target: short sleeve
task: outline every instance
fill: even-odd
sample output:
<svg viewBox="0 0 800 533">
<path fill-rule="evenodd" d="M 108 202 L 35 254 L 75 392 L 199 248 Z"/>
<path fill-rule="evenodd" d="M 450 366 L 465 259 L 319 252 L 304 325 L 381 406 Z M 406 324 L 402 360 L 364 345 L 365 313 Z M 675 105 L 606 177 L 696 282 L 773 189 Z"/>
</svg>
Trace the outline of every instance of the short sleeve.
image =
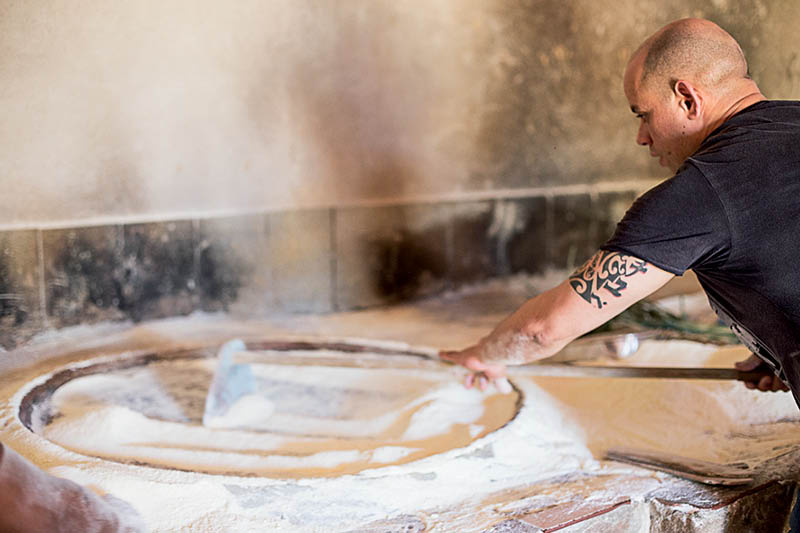
<svg viewBox="0 0 800 533">
<path fill-rule="evenodd" d="M 727 217 L 718 196 L 703 174 L 689 163 L 670 179 L 660 184 L 637 199 L 617 226 L 614 235 L 600 248 L 610 251 L 617 251 L 633 255 L 673 274 L 680 275 L 689 269 L 722 266 L 727 259 L 730 249 L 730 234 Z"/>
</svg>

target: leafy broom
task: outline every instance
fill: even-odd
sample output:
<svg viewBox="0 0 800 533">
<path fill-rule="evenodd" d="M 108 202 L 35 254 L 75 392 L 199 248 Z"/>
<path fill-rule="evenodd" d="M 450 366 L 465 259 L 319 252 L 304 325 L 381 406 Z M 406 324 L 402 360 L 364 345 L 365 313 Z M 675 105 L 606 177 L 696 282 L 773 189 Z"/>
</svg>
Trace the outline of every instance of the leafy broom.
<svg viewBox="0 0 800 533">
<path fill-rule="evenodd" d="M 633 331 L 650 330 L 657 330 L 656 339 L 680 339 L 720 345 L 738 344 L 738 340 L 728 327 L 718 323 L 712 324 L 704 324 L 672 313 L 652 302 L 640 301 L 603 325 L 589 333 L 612 332 L 623 330 Z"/>
</svg>

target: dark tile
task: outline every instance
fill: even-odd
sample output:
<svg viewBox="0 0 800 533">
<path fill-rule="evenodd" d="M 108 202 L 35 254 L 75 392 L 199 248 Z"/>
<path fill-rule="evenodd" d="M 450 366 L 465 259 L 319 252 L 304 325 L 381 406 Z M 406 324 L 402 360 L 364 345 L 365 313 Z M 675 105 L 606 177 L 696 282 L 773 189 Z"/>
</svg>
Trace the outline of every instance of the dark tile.
<svg viewBox="0 0 800 533">
<path fill-rule="evenodd" d="M 552 212 L 553 228 L 551 236 L 550 254 L 550 263 L 554 268 L 572 271 L 583 263 L 596 251 L 596 247 L 594 235 L 596 226 L 591 198 L 588 194 L 560 195 L 552 199 Z"/>
<path fill-rule="evenodd" d="M 506 255 L 501 264 L 508 267 L 511 274 L 522 273 L 535 274 L 543 272 L 548 265 L 547 258 L 547 249 L 548 233 L 546 224 L 547 216 L 547 200 L 542 197 L 527 198 L 507 200 L 501 202 L 507 205 L 504 209 L 511 209 L 513 224 L 510 220 L 505 222 L 508 229 L 507 243 L 504 250 L 498 245 L 498 252 Z"/>
<path fill-rule="evenodd" d="M 57 327 L 124 318 L 124 302 L 120 280 L 124 270 L 122 258 L 122 230 L 120 226 L 100 226 L 83 228 L 48 230 L 42 232 L 46 310 L 50 324 Z"/>
<path fill-rule="evenodd" d="M 452 281 L 460 283 L 484 280 L 497 274 L 496 247 L 490 232 L 492 225 L 494 209 L 494 201 L 454 203 L 443 207 L 450 212 L 449 223 L 452 237 L 450 242 L 448 276 Z"/>
<path fill-rule="evenodd" d="M 446 247 L 448 212 L 442 205 L 425 205 L 345 208 L 336 212 L 336 298 L 339 309 L 357 308 L 389 303 L 431 294 L 445 287 L 448 261 Z"/>
<path fill-rule="evenodd" d="M 39 292 L 41 272 L 37 250 L 37 232 L 33 230 L 0 232 L 0 346 L 9 349 L 27 340 L 43 326 Z"/>
<path fill-rule="evenodd" d="M 201 308 L 206 311 L 228 310 L 234 303 L 243 308 L 251 307 L 251 311 L 268 309 L 272 306 L 271 283 L 271 271 L 269 262 L 267 220 L 267 215 L 249 215 L 201 220 L 199 224 L 197 286 L 199 293 Z"/>
<path fill-rule="evenodd" d="M 324 312 L 332 310 L 332 300 L 331 211 L 326 209 L 273 213 L 269 215 L 269 257 L 272 268 L 272 291 L 277 309 L 293 312 Z"/>
<path fill-rule="evenodd" d="M 546 202 L 544 198 L 520 198 L 463 204 L 452 210 L 454 260 L 453 264 L 454 280 L 459 281 L 471 281 L 523 272 L 538 273 L 546 267 Z M 467 216 L 462 215 L 461 211 L 466 211 Z"/>
<path fill-rule="evenodd" d="M 543 271 L 547 265 L 546 248 L 546 200 L 540 197 L 454 204 L 449 209 L 452 228 L 452 255 L 450 278 L 457 282 L 468 282 L 523 272 L 533 274 Z"/>
<path fill-rule="evenodd" d="M 596 223 L 595 246 L 598 247 L 607 241 L 613 234 L 617 224 L 622 218 L 637 196 L 637 193 L 633 191 L 623 191 L 621 192 L 611 192 L 599 194 L 594 203 L 595 207 L 593 210 L 596 218 Z"/>
<path fill-rule="evenodd" d="M 150 319 L 189 314 L 199 307 L 199 292 L 197 286 L 197 272 L 195 256 L 196 246 L 193 224 L 189 221 L 174 221 L 128 225 L 124 227 L 123 267 L 119 281 L 121 285 L 121 309 L 134 320 Z"/>
</svg>

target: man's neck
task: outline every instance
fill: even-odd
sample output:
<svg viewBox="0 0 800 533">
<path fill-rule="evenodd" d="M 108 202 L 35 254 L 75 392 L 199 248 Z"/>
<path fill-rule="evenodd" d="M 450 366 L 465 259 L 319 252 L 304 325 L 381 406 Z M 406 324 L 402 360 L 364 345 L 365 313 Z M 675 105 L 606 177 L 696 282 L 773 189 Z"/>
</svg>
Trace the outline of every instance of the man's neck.
<svg viewBox="0 0 800 533">
<path fill-rule="evenodd" d="M 704 129 L 704 139 L 725 122 L 732 117 L 743 110 L 757 103 L 766 99 L 757 86 L 752 80 L 745 80 L 745 82 L 728 96 L 719 100 L 717 104 L 710 114 L 714 118 L 709 121 Z"/>
</svg>

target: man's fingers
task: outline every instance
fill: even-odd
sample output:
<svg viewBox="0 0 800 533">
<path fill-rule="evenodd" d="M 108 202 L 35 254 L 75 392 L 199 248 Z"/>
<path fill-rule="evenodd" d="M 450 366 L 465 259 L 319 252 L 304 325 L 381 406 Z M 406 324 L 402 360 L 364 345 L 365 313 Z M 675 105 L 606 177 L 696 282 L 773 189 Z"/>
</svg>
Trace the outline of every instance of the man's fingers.
<svg viewBox="0 0 800 533">
<path fill-rule="evenodd" d="M 465 380 L 464 384 L 467 389 L 469 389 L 473 387 L 476 374 L 473 373 L 469 373 L 465 379 Z"/>
<path fill-rule="evenodd" d="M 752 354 L 746 359 L 735 363 L 735 368 L 744 371 L 749 371 L 753 370 L 762 364 L 763 362 L 757 355 Z"/>
<path fill-rule="evenodd" d="M 787 391 L 789 390 L 780 378 L 774 375 L 765 375 L 757 381 L 749 381 L 745 382 L 745 386 L 749 389 L 757 389 L 764 392 Z M 755 354 L 751 354 L 747 359 L 735 363 L 735 368 L 741 371 L 750 371 L 758 369 L 760 367 L 766 371 L 771 370 L 765 362 Z"/>
<path fill-rule="evenodd" d="M 788 391 L 788 389 L 782 381 L 776 376 L 763 376 L 757 386 L 758 390 L 765 392 Z"/>
<path fill-rule="evenodd" d="M 463 366 L 471 370 L 482 372 L 487 367 L 479 358 L 476 353 L 476 347 L 471 347 L 461 351 L 441 351 L 439 355 L 441 359 Z"/>
<path fill-rule="evenodd" d="M 470 356 L 473 349 L 473 347 L 467 348 L 467 349 L 454 351 L 450 350 L 446 351 L 440 351 L 438 356 L 442 359 L 456 363 L 461 364 L 462 360 L 463 360 Z"/>
<path fill-rule="evenodd" d="M 748 389 L 752 390 L 756 389 L 763 392 L 789 391 L 790 389 L 785 385 L 781 379 L 776 376 L 765 375 L 758 381 L 749 381 L 743 382 Z"/>
<path fill-rule="evenodd" d="M 474 346 L 464 350 L 458 351 L 443 350 L 439 352 L 439 357 L 443 360 L 455 363 L 464 367 L 472 371 L 464 380 L 464 384 L 467 389 L 476 386 L 482 391 L 487 389 L 492 382 L 500 393 L 510 393 L 513 389 L 509 382 L 505 379 L 506 371 L 505 365 L 499 364 L 488 364 L 483 362 L 479 357 L 477 351 L 478 347 Z"/>
<path fill-rule="evenodd" d="M 465 388 L 471 388 L 477 385 L 478 389 L 482 391 L 487 390 L 490 384 L 493 384 L 498 393 L 504 394 L 508 394 L 514 391 L 512 384 L 504 376 L 493 380 L 482 373 L 471 373 L 465 378 L 464 382 Z"/>
<path fill-rule="evenodd" d="M 454 363 L 459 364 L 458 356 L 461 352 L 453 351 L 440 351 L 439 354 L 440 359 Z"/>
<path fill-rule="evenodd" d="M 445 351 L 443 350 L 439 352 L 439 356 L 440 358 L 445 360 L 452 361 L 454 360 L 454 354 L 456 354 L 459 352 L 449 351 Z"/>
<path fill-rule="evenodd" d="M 776 376 L 776 377 L 773 378 L 773 385 L 772 390 L 775 391 L 787 391 L 789 390 L 783 382 L 783 381 Z"/>
</svg>

